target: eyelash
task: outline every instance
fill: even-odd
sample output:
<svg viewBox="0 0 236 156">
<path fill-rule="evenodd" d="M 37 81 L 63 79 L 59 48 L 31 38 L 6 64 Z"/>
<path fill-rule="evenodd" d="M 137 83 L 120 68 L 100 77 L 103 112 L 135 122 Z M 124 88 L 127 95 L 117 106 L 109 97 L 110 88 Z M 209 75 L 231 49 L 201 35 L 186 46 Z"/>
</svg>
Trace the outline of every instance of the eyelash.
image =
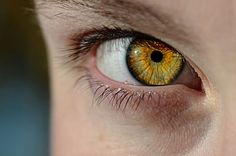
<svg viewBox="0 0 236 156">
<path fill-rule="evenodd" d="M 136 91 L 133 91 L 122 88 L 112 88 L 108 85 L 103 84 L 101 81 L 98 81 L 90 77 L 90 80 L 89 80 L 91 87 L 98 86 L 95 90 L 94 93 L 94 97 L 97 98 L 93 100 L 93 104 L 95 101 L 98 105 L 100 104 L 107 98 L 111 95 L 111 98 L 109 99 L 109 103 L 111 103 L 113 107 L 114 107 L 118 110 L 120 110 L 124 111 L 128 104 L 132 109 L 136 111 L 138 108 L 139 104 L 143 101 L 152 101 L 152 98 L 153 94 L 157 94 L 153 92 L 144 92 L 140 93 Z M 103 91 L 99 94 L 98 95 L 99 90 L 101 90 Z M 122 106 L 123 103 L 123 108 Z"/>
<path fill-rule="evenodd" d="M 135 37 L 150 38 L 154 38 L 147 35 L 136 31 L 132 29 L 128 30 L 124 30 L 119 27 L 115 27 L 111 28 L 104 26 L 103 27 L 99 29 L 95 28 L 91 29 L 90 31 L 78 34 L 73 35 L 70 40 L 73 43 L 68 46 L 72 47 L 72 48 L 68 50 L 71 52 L 67 57 L 68 60 L 69 58 L 69 62 L 79 61 L 81 57 L 82 57 L 88 53 L 90 49 L 96 45 L 98 45 L 106 41 L 114 39 L 129 37 Z"/>
<path fill-rule="evenodd" d="M 162 92 L 148 91 L 138 91 L 134 89 L 126 89 L 129 87 L 122 87 L 123 83 L 119 88 L 114 88 L 109 85 L 105 84 L 101 81 L 94 78 L 90 73 L 87 67 L 81 66 L 81 62 L 82 62 L 86 59 L 86 55 L 90 52 L 92 48 L 98 46 L 102 43 L 109 40 L 128 37 L 140 37 L 150 39 L 154 39 L 154 37 L 149 36 L 145 34 L 132 30 L 124 30 L 118 27 L 111 28 L 105 27 L 100 28 L 102 29 L 93 29 L 88 32 L 80 33 L 81 34 L 76 34 L 71 38 L 72 44 L 69 46 L 73 48 L 67 49 L 66 58 L 66 64 L 71 64 L 75 69 L 79 70 L 83 74 L 77 78 L 75 86 L 77 86 L 77 83 L 84 80 L 89 82 L 90 88 L 93 92 L 93 103 L 100 104 L 105 100 L 108 99 L 111 104 L 115 109 L 124 111 L 128 106 L 133 110 L 137 111 L 137 110 L 142 102 L 146 103 L 150 103 L 155 106 L 156 109 L 161 110 L 161 105 L 163 105 L 163 101 L 167 101 L 160 98 L 167 98 L 161 95 L 166 93 Z M 160 97 L 157 102 L 154 97 Z M 164 105 L 172 106 L 170 103 L 166 103 Z M 181 108 L 184 109 L 184 107 Z"/>
</svg>

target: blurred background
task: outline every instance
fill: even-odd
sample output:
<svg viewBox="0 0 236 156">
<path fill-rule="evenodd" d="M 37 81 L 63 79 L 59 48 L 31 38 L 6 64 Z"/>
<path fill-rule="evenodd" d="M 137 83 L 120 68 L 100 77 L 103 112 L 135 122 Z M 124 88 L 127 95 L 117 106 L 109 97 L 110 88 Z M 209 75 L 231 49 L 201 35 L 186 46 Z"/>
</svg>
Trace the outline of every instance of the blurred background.
<svg viewBox="0 0 236 156">
<path fill-rule="evenodd" d="M 30 0 L 0 0 L 0 156 L 48 156 L 49 154 L 49 95 L 46 51 L 42 36 L 33 10 L 33 2 Z"/>
</svg>

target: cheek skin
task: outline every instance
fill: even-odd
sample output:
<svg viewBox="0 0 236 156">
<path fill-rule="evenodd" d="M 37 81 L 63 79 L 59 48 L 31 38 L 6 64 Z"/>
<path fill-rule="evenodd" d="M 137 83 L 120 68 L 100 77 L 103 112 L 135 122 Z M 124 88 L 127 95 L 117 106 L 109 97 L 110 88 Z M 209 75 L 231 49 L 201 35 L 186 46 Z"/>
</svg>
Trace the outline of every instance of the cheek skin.
<svg viewBox="0 0 236 156">
<path fill-rule="evenodd" d="M 53 155 L 57 156 L 72 155 L 70 156 L 85 155 L 112 155 L 117 156 L 130 154 L 131 155 L 144 156 L 142 155 L 154 156 L 158 153 L 168 156 L 179 153 L 183 153 L 185 149 L 190 153 L 194 151 L 197 147 L 197 144 L 206 142 L 211 139 L 207 135 L 210 130 L 209 123 L 211 120 L 207 111 L 202 108 L 197 108 L 197 105 L 185 112 L 171 123 L 163 122 L 164 129 L 160 129 L 160 124 L 155 118 L 154 120 L 148 119 L 149 115 L 145 117 L 139 117 L 135 114 L 131 115 L 127 113 L 123 114 L 115 111 L 112 109 L 105 108 L 103 107 L 109 104 L 105 103 L 99 106 L 92 106 L 91 93 L 89 90 L 85 90 L 85 88 L 88 84 L 80 83 L 78 90 L 72 90 L 74 83 L 67 83 L 70 82 L 74 82 L 74 79 L 68 77 L 58 78 L 61 74 L 61 70 L 59 74 L 54 72 L 54 77 L 56 77 L 53 82 L 54 89 L 52 125 L 53 142 Z M 169 124 L 173 126 L 171 127 L 165 126 Z"/>
</svg>

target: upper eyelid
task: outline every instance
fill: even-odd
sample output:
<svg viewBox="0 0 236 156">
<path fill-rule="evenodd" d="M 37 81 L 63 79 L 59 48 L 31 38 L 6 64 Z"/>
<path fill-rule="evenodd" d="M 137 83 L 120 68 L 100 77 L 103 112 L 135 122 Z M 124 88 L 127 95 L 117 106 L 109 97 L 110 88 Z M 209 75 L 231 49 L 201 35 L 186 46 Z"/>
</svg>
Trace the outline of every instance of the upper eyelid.
<svg viewBox="0 0 236 156">
<path fill-rule="evenodd" d="M 127 30 L 128 29 L 122 29 L 118 27 L 109 28 L 104 26 L 105 27 L 99 28 L 101 29 L 96 28 L 89 31 L 87 31 L 77 34 L 72 35 L 72 36 L 70 39 L 72 48 L 69 50 L 74 50 L 73 55 L 74 53 L 73 57 L 75 57 L 79 58 L 81 54 L 82 55 L 86 54 L 94 45 L 99 44 L 106 41 L 114 39 L 129 37 L 144 37 L 155 38 L 143 33 L 138 32 L 131 29 Z M 73 58 L 71 59 L 75 60 L 77 59 Z"/>
</svg>

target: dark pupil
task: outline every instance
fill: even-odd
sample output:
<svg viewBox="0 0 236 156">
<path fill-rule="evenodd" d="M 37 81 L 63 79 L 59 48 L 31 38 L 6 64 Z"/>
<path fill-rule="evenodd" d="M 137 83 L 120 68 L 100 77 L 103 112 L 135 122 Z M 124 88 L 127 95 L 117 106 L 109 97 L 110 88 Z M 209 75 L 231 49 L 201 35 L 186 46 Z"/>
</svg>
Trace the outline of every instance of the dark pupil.
<svg viewBox="0 0 236 156">
<path fill-rule="evenodd" d="M 157 62 L 161 62 L 163 58 L 163 54 L 159 51 L 153 51 L 151 55 L 151 57 L 152 61 Z"/>
</svg>

